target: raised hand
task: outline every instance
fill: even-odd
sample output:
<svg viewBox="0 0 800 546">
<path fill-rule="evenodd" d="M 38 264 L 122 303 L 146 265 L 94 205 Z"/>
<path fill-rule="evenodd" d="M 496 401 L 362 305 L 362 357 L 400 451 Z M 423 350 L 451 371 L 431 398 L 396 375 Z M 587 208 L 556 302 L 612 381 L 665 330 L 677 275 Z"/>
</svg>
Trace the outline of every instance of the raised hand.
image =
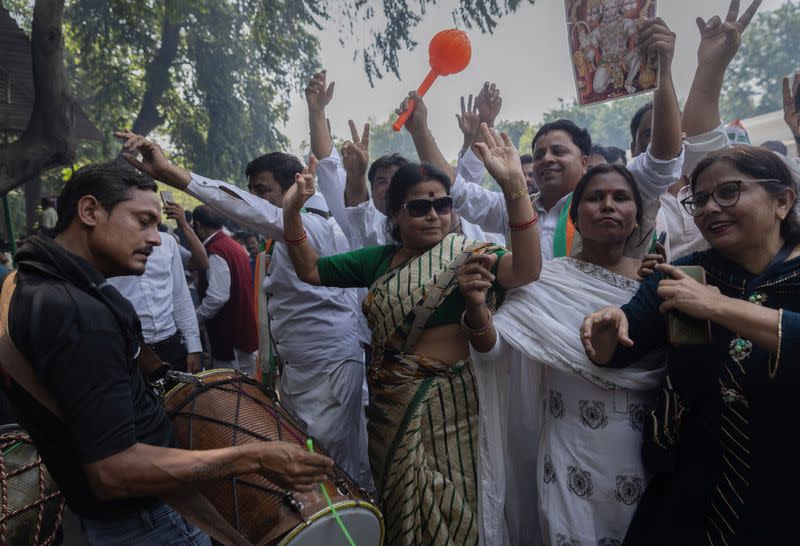
<svg viewBox="0 0 800 546">
<path fill-rule="evenodd" d="M 664 21 L 659 16 L 642 22 L 639 26 L 638 44 L 645 59 L 653 56 L 657 56 L 659 61 L 659 66 L 663 69 L 671 67 L 675 49 L 676 36 Z"/>
<path fill-rule="evenodd" d="M 335 82 L 331 82 L 328 86 L 326 79 L 326 69 L 321 72 L 314 74 L 305 89 L 305 95 L 308 107 L 310 111 L 323 111 L 332 99 L 334 91 Z"/>
<path fill-rule="evenodd" d="M 344 143 L 341 150 L 342 160 L 345 171 L 349 176 L 358 177 L 362 177 L 367 173 L 369 162 L 369 137 L 370 125 L 365 123 L 362 135 L 360 137 L 355 124 L 352 120 L 348 120 L 349 124 L 352 140 Z"/>
<path fill-rule="evenodd" d="M 462 96 L 460 100 L 461 111 L 461 115 L 456 114 L 459 127 L 464 137 L 464 148 L 470 147 L 476 138 L 480 124 L 480 118 L 477 109 L 477 104 L 473 104 L 473 97 L 470 93 L 467 103 L 465 105 L 465 98 Z"/>
<path fill-rule="evenodd" d="M 140 135 L 127 131 L 116 131 L 114 136 L 124 140 L 122 156 L 135 168 L 141 172 L 150 176 L 155 179 L 182 190 L 190 183 L 191 179 L 189 172 L 174 165 L 169 161 L 160 146 Z M 141 159 L 136 158 L 140 152 Z"/>
<path fill-rule="evenodd" d="M 527 186 L 521 164 L 519 153 L 507 133 L 503 132 L 498 136 L 494 129 L 490 128 L 483 122 L 480 127 L 483 142 L 475 142 L 474 148 L 478 156 L 483 162 L 488 172 L 498 183 L 505 193 L 514 193 L 521 188 L 526 188 Z"/>
<path fill-rule="evenodd" d="M 789 127 L 795 139 L 800 138 L 800 111 L 798 111 L 798 104 L 800 104 L 800 70 L 794 74 L 791 86 L 789 76 L 783 78 L 783 100 L 784 120 Z"/>
<path fill-rule="evenodd" d="M 743 14 L 739 18 L 740 0 L 731 0 L 724 23 L 719 16 L 714 16 L 707 23 L 703 18 L 699 17 L 695 20 L 700 31 L 701 40 L 698 52 L 698 61 L 701 67 L 712 65 L 727 67 L 738 51 L 742 35 L 756 13 L 763 0 L 754 0 Z"/>
<path fill-rule="evenodd" d="M 187 224 L 186 218 L 184 210 L 180 205 L 175 202 L 168 202 L 164 204 L 164 211 L 168 219 L 175 220 L 179 226 Z"/>
<path fill-rule="evenodd" d="M 581 341 L 587 354 L 592 361 L 600 365 L 609 364 L 619 344 L 630 348 L 634 343 L 628 336 L 628 323 L 627 318 L 623 311 L 617 307 L 607 306 L 589 315 L 585 318 L 580 330 Z"/>
<path fill-rule="evenodd" d="M 468 307 L 477 307 L 485 305 L 487 293 L 495 279 L 495 275 L 491 274 L 491 268 L 498 257 L 494 254 L 476 254 L 469 257 L 466 261 L 460 268 L 457 274 L 457 280 L 460 291 Z"/>
<path fill-rule="evenodd" d="M 427 108 L 421 96 L 415 91 L 411 91 L 395 111 L 398 116 L 404 113 L 408 107 L 409 101 L 413 99 L 416 105 L 414 110 L 406 122 L 404 126 L 411 135 L 424 133 L 428 129 L 427 118 Z"/>
<path fill-rule="evenodd" d="M 315 156 L 311 155 L 307 166 L 302 170 L 304 172 L 295 174 L 295 184 L 283 195 L 282 206 L 285 211 L 295 211 L 299 212 L 303 207 L 305 203 L 315 192 L 315 178 L 316 174 L 317 160 Z"/>
<path fill-rule="evenodd" d="M 489 128 L 493 127 L 496 119 L 502 106 L 502 99 L 500 95 L 500 91 L 494 83 L 486 82 L 476 98 L 475 104 L 478 111 L 481 123 L 486 123 Z"/>
</svg>

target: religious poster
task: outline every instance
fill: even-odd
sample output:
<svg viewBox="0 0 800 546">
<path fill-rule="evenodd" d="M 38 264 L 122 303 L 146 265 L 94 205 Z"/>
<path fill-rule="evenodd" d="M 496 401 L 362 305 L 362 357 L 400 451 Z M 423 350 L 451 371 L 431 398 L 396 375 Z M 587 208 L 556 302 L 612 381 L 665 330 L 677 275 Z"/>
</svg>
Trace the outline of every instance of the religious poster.
<svg viewBox="0 0 800 546">
<path fill-rule="evenodd" d="M 579 104 L 588 105 L 634 95 L 655 89 L 657 85 L 657 59 L 644 60 L 639 53 L 636 44 L 638 34 L 637 29 L 638 22 L 654 17 L 656 12 L 656 0 L 565 0 L 569 42 Z"/>
</svg>

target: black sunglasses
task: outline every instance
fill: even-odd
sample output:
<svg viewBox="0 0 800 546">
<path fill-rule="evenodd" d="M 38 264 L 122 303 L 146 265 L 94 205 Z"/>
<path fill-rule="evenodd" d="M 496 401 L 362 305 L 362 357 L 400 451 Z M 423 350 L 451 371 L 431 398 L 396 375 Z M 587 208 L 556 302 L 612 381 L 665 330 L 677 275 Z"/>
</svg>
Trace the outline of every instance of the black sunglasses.
<svg viewBox="0 0 800 546">
<path fill-rule="evenodd" d="M 432 208 L 433 208 L 439 216 L 450 214 L 453 203 L 451 196 L 445 196 L 435 199 L 416 199 L 405 202 L 402 206 L 406 209 L 409 215 L 416 218 L 423 217 L 429 214 Z"/>
</svg>

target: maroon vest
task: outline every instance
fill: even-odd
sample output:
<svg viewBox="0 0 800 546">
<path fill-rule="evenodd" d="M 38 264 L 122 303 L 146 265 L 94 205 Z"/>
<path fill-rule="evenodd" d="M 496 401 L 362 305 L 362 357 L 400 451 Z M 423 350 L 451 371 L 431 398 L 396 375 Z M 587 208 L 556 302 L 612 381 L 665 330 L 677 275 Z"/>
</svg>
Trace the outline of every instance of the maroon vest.
<svg viewBox="0 0 800 546">
<path fill-rule="evenodd" d="M 217 255 L 223 258 L 229 267 L 231 280 L 229 301 L 212 318 L 206 321 L 206 325 L 213 358 L 221 360 L 234 360 L 234 348 L 244 352 L 255 352 L 258 348 L 258 338 L 253 299 L 253 284 L 249 258 L 245 250 L 231 238 L 219 231 L 204 245 L 209 255 Z M 198 288 L 201 297 L 205 297 L 208 286 L 207 272 L 201 271 Z"/>
</svg>

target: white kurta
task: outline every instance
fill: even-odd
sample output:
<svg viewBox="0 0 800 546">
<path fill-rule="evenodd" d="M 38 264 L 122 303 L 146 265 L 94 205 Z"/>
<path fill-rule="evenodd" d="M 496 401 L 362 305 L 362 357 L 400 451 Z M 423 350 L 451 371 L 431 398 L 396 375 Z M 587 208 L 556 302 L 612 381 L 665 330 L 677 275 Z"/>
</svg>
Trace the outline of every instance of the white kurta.
<svg viewBox="0 0 800 546">
<path fill-rule="evenodd" d="M 479 444 L 481 448 L 480 504 L 483 544 L 555 545 L 612 543 L 622 539 L 647 481 L 641 458 L 641 424 L 647 397 L 663 380 L 662 356 L 656 353 L 633 367 L 623 369 L 601 368 L 588 361 L 577 333 L 585 315 L 605 305 L 620 305 L 628 302 L 639 284 L 597 266 L 566 257 L 544 263 L 539 281 L 509 292 L 494 319 L 499 341 L 488 354 L 472 351 L 478 380 L 481 411 Z M 508 421 L 508 417 L 527 424 L 528 433 L 520 434 L 520 425 Z"/>
</svg>

